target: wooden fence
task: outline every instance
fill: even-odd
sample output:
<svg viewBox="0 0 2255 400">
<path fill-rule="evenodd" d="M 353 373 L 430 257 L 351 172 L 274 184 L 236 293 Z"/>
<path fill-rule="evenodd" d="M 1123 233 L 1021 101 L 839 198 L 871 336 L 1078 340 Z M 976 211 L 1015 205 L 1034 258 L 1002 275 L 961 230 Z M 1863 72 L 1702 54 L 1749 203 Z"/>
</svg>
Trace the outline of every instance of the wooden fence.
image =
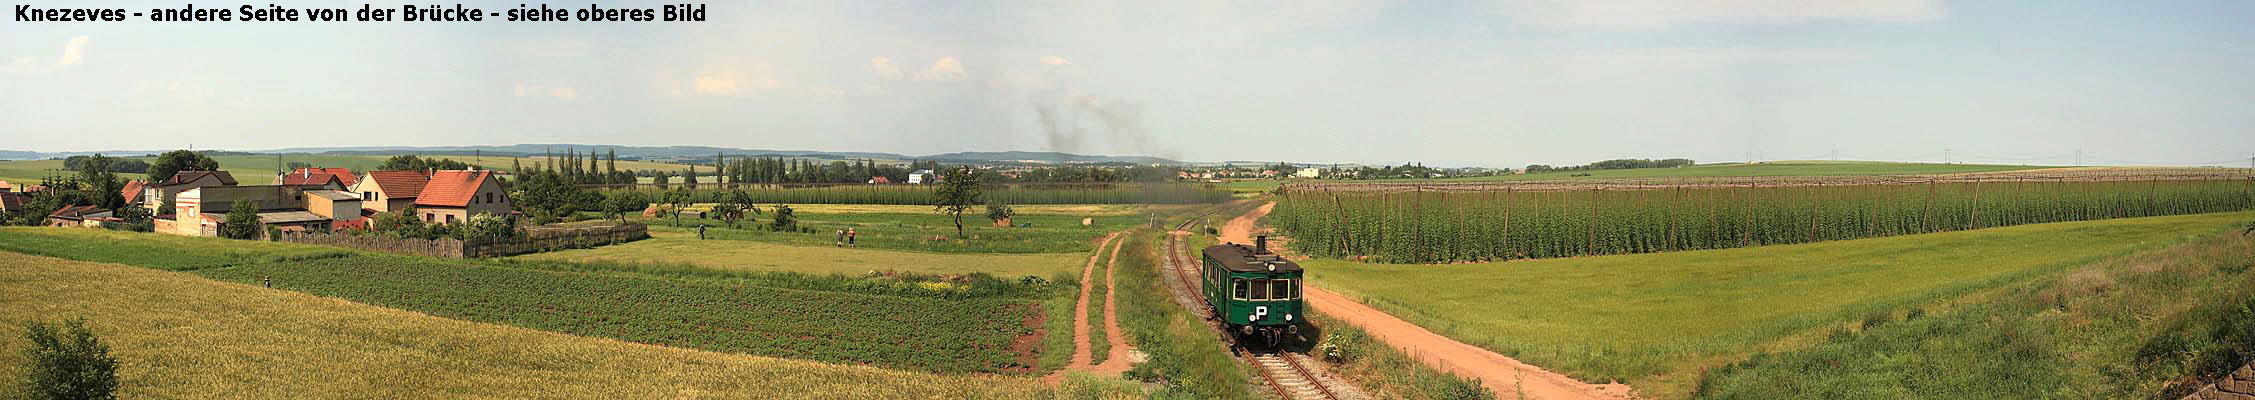
<svg viewBox="0 0 2255 400">
<path fill-rule="evenodd" d="M 585 248 L 648 238 L 647 226 L 637 223 L 561 228 L 528 228 L 517 238 L 497 240 L 478 240 L 398 238 L 372 235 L 359 235 L 306 232 L 284 232 L 276 241 L 344 247 L 368 251 L 457 259 L 479 257 L 494 257 L 571 248 Z"/>
</svg>

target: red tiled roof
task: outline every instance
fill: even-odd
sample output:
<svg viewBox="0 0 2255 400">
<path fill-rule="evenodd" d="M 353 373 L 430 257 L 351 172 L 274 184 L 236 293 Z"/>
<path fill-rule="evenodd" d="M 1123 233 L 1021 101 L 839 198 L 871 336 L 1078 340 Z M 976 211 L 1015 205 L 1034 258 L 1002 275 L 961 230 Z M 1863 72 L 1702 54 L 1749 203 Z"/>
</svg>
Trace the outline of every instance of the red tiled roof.
<svg viewBox="0 0 2255 400">
<path fill-rule="evenodd" d="M 28 200 L 28 196 L 22 193 L 12 192 L 0 192 L 0 211 L 11 211 L 20 210 Z"/>
<path fill-rule="evenodd" d="M 318 176 L 327 175 L 336 177 L 342 185 L 349 186 L 357 182 L 358 176 L 353 174 L 349 168 L 341 167 L 325 167 L 321 168 L 299 168 L 284 174 L 281 185 L 317 185 L 327 181 Z"/>
<path fill-rule="evenodd" d="M 323 185 L 333 181 L 343 184 L 341 177 L 325 173 L 320 173 L 302 174 L 297 174 L 283 175 L 278 184 L 281 185 Z"/>
<path fill-rule="evenodd" d="M 51 217 L 77 217 L 82 215 L 95 213 L 107 210 L 95 205 L 86 205 L 82 206 L 67 206 L 54 212 L 49 215 Z"/>
<path fill-rule="evenodd" d="M 491 175 L 491 171 L 475 170 L 470 171 L 456 170 L 434 171 L 415 203 L 418 206 L 466 207 L 476 194 L 479 187 Z"/>
<path fill-rule="evenodd" d="M 126 203 L 133 203 L 138 202 L 138 197 L 142 194 L 144 186 L 144 181 L 134 180 L 126 183 L 121 190 L 121 194 Z"/>
<path fill-rule="evenodd" d="M 406 170 L 395 170 L 391 171 L 368 171 L 368 178 L 376 183 L 382 190 L 385 199 L 417 197 L 424 189 L 430 177 L 422 171 Z"/>
<path fill-rule="evenodd" d="M 222 184 L 231 186 L 239 184 L 228 171 L 179 171 L 174 175 L 160 183 L 160 186 L 169 186 L 187 183 L 200 179 L 205 176 L 216 176 Z"/>
</svg>

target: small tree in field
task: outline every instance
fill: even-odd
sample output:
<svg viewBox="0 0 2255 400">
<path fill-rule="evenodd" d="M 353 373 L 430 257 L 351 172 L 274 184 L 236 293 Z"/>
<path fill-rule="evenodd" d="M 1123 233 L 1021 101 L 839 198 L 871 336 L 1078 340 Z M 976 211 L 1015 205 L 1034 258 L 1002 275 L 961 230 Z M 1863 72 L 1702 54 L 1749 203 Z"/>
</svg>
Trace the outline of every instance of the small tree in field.
<svg viewBox="0 0 2255 400">
<path fill-rule="evenodd" d="M 1008 223 L 1015 214 L 1014 210 L 1009 206 L 1001 204 L 990 204 L 986 206 L 986 216 L 999 226 L 1007 226 Z"/>
<path fill-rule="evenodd" d="M 62 328 L 42 322 L 27 323 L 25 336 L 33 345 L 25 351 L 31 362 L 23 377 L 29 394 L 36 398 L 63 399 L 114 399 L 119 383 L 117 376 L 118 361 L 108 354 L 108 346 L 100 341 L 86 326 L 83 319 L 65 321 Z"/>
<path fill-rule="evenodd" d="M 952 216 L 959 238 L 967 238 L 962 222 L 964 212 L 980 204 L 981 190 L 976 170 L 968 165 L 962 165 L 948 170 L 943 176 L 940 186 L 935 192 L 935 210 Z"/>
<path fill-rule="evenodd" d="M 796 220 L 794 212 L 788 205 L 783 205 L 779 204 L 772 207 L 775 211 L 775 216 L 771 222 L 771 230 L 778 231 L 791 231 L 796 230 Z"/>
<path fill-rule="evenodd" d="M 606 193 L 606 198 L 604 204 L 604 211 L 607 217 L 613 218 L 623 222 L 626 212 L 640 210 L 647 207 L 649 202 L 640 192 L 631 190 L 621 190 Z"/>
<path fill-rule="evenodd" d="M 261 233 L 257 213 L 260 207 L 257 202 L 247 199 L 241 199 L 232 204 L 231 209 L 225 216 L 224 223 L 219 232 L 220 236 L 232 239 L 256 239 Z"/>
<path fill-rule="evenodd" d="M 686 188 L 677 188 L 664 195 L 664 201 L 669 207 L 668 211 L 671 215 L 674 226 L 680 226 L 680 218 L 685 208 L 695 203 L 694 194 Z"/>
</svg>

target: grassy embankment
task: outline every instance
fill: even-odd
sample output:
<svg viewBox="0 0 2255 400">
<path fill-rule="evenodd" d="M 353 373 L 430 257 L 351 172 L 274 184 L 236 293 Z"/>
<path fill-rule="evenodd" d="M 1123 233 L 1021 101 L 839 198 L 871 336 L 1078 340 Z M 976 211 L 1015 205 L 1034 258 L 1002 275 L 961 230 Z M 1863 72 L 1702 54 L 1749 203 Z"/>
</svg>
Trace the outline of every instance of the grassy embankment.
<svg viewBox="0 0 2255 400">
<path fill-rule="evenodd" d="M 117 265 L 63 260 L 0 252 L 0 304 L 0 361 L 0 375 L 15 376 L 25 364 L 21 328 L 24 322 L 84 316 L 121 361 L 122 398 L 277 398 L 336 397 L 374 398 L 763 397 L 804 398 L 1036 398 L 1134 395 L 1133 389 L 1079 378 L 1054 392 L 1034 379 L 977 375 L 940 375 L 656 346 L 554 333 L 497 324 L 469 322 L 288 291 L 204 279 L 192 275 Z"/>
<path fill-rule="evenodd" d="M 1702 369 L 1720 366 L 1758 352 L 1800 348 L 1818 340 L 1821 328 L 1877 311 L 1907 308 L 2057 273 L 2084 264 L 2215 233 L 2239 225 L 2255 214 L 2244 212 L 2027 225 L 1945 233 L 1767 247 L 1453 265 L 1395 265 L 1326 260 L 1306 260 L 1314 284 L 1353 297 L 1448 336 L 1590 381 L 1621 380 L 1660 398 L 1687 396 Z"/>
<path fill-rule="evenodd" d="M 1124 242 L 1115 277 L 1118 288 L 1118 317 L 1131 342 L 1149 357 L 1147 361 L 1136 365 L 1126 373 L 1128 377 L 1155 383 L 1161 388 L 1152 398 L 1175 399 L 1253 399 L 1261 394 L 1252 391 L 1251 370 L 1235 361 L 1209 323 L 1176 304 L 1165 284 L 1163 266 L 1164 233 L 1149 229 L 1138 229 L 1123 237 Z"/>
<path fill-rule="evenodd" d="M 1842 399 L 1953 398 L 2178 398 L 2244 364 L 2255 352 L 2255 268 L 2255 225 L 2243 232 L 2218 235 L 2162 249 L 2081 266 L 2059 278 L 2031 281 L 1929 307 L 1869 314 L 1859 321 L 1835 325 L 1825 341 L 1803 349 L 1755 356 L 1750 360 L 1707 372 L 1697 395 L 1710 398 L 1817 398 Z"/>
</svg>

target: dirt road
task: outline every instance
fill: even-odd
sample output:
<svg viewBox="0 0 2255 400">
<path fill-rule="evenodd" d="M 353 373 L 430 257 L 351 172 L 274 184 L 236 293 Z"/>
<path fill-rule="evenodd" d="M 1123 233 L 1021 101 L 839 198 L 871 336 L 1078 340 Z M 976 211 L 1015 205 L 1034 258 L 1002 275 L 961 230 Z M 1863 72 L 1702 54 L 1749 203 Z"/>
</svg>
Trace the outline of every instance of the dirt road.
<svg viewBox="0 0 2255 400">
<path fill-rule="evenodd" d="M 1619 399 L 1634 398 L 1631 389 L 1624 384 L 1590 384 L 1481 348 L 1453 340 L 1342 296 L 1311 285 L 1305 288 L 1305 300 L 1313 307 L 1333 317 L 1364 329 L 1374 338 L 1404 352 L 1412 358 L 1442 371 L 1479 380 L 1501 399 L 1519 398 L 1522 393 L 1529 399 Z M 1257 221 L 1273 209 L 1274 202 L 1226 222 L 1221 233 L 1221 241 L 1237 243 L 1250 243 Z"/>
<path fill-rule="evenodd" d="M 1099 375 L 1117 375 L 1129 369 L 1136 353 L 1118 324 L 1113 277 L 1118 255 L 1126 240 L 1119 237 L 1122 233 L 1112 233 L 1099 240 L 1097 247 L 1085 266 L 1080 282 L 1080 291 L 1075 307 L 1074 332 L 1074 353 L 1064 368 L 1045 377 L 1048 382 L 1053 383 L 1060 381 L 1066 372 L 1076 370 L 1093 372 Z M 1110 259 L 1105 264 L 1104 284 L 1107 288 L 1103 316 L 1103 324 L 1110 348 L 1107 359 L 1101 363 L 1093 363 L 1090 315 L 1091 291 L 1097 283 L 1094 274 L 1096 265 L 1107 245 L 1111 247 Z"/>
</svg>

